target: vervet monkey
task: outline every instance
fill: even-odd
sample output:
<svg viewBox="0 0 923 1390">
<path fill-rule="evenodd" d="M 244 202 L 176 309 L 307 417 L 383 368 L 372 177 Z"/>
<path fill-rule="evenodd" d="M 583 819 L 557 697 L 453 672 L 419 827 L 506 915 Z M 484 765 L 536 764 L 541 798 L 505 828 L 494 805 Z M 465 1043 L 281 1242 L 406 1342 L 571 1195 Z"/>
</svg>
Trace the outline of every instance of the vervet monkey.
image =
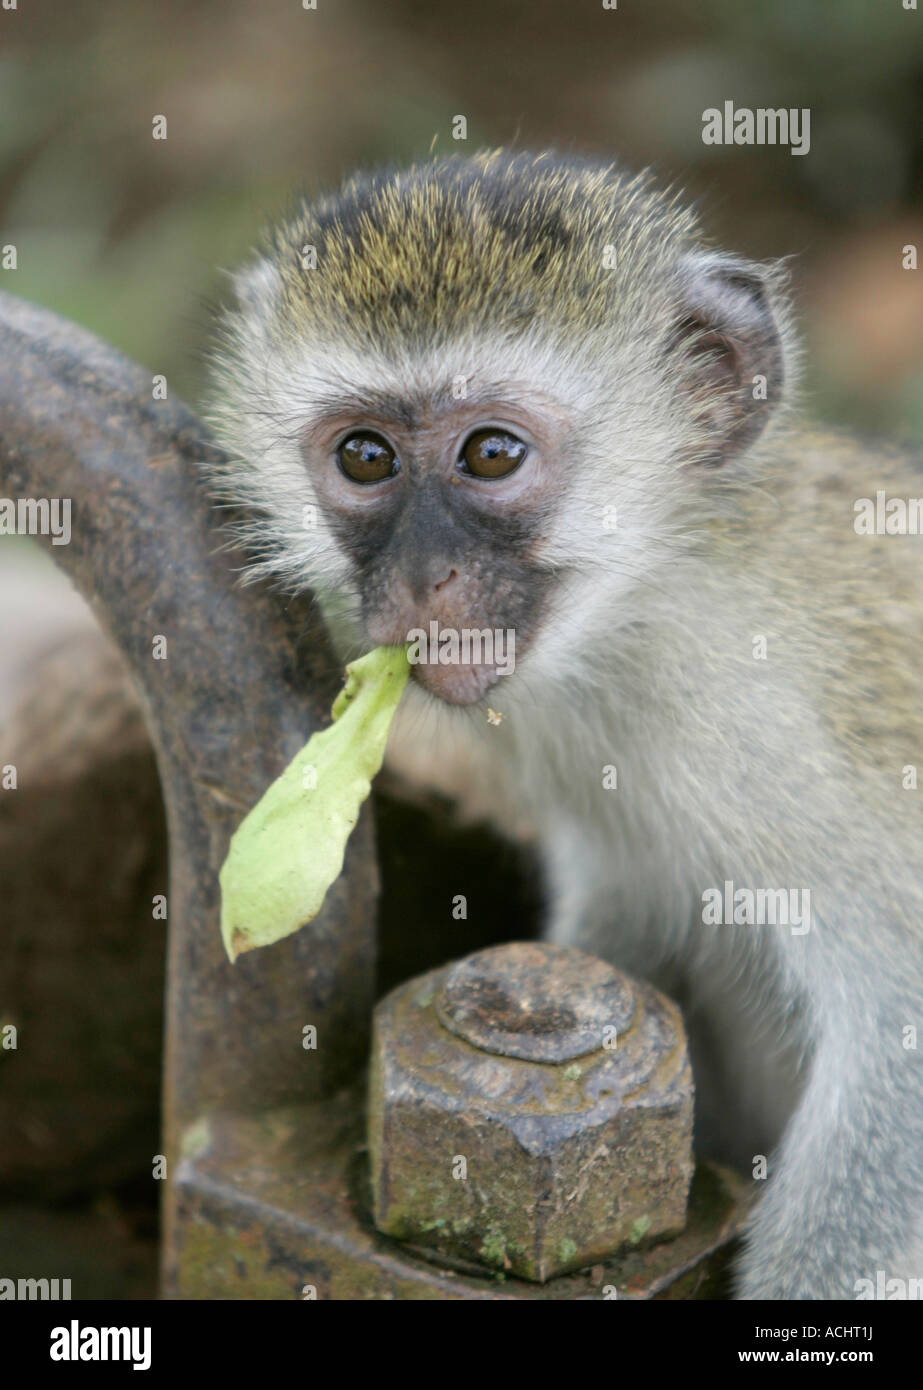
<svg viewBox="0 0 923 1390">
<path fill-rule="evenodd" d="M 515 670 L 503 676 L 486 646 L 469 662 L 418 664 L 392 733 L 391 765 L 540 849 L 547 869 L 550 940 L 578 945 L 664 985 L 683 1001 L 692 1037 L 699 1150 L 769 1174 L 736 1275 L 740 1298 L 857 1298 L 869 1279 L 921 1279 L 923 1271 L 923 850 L 923 596 L 923 544 L 917 534 L 877 534 L 864 499 L 903 498 L 911 520 L 923 477 L 901 453 L 805 426 L 794 411 L 798 355 L 782 270 L 713 250 L 688 207 L 641 178 L 589 161 L 495 151 L 349 179 L 338 193 L 299 208 L 240 276 L 215 355 L 211 420 L 232 461 L 213 481 L 217 494 L 244 508 L 255 573 L 316 592 L 344 657 L 430 629 L 515 634 Z"/>
</svg>

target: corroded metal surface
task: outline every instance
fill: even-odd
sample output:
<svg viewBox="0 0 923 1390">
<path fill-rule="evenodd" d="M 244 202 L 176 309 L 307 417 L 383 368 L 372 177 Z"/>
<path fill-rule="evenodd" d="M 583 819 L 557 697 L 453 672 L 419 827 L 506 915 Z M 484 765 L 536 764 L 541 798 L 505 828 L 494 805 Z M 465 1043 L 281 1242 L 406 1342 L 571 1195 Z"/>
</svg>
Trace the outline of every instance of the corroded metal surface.
<svg viewBox="0 0 923 1390">
<path fill-rule="evenodd" d="M 0 495 L 9 498 L 72 498 L 72 539 L 65 545 L 44 544 L 81 590 L 129 662 L 154 742 L 167 811 L 170 844 L 168 1033 L 165 1106 L 168 1155 L 179 1127 L 216 1107 L 255 1108 L 325 1094 L 349 1077 L 366 1053 L 373 980 L 374 860 L 366 817 L 349 844 L 344 873 L 312 927 L 230 966 L 219 940 L 217 872 L 236 824 L 317 727 L 327 722 L 339 675 L 309 599 L 286 603 L 260 585 L 241 589 L 233 581 L 243 556 L 224 547 L 218 513 L 204 492 L 196 466 L 211 449 L 199 422 L 180 402 L 152 400 L 151 376 L 82 329 L 4 294 L 0 298 Z M 318 1049 L 304 1051 L 301 1030 L 309 1023 L 318 1027 Z M 166 637 L 166 660 L 153 658 L 157 637 Z"/>
<path fill-rule="evenodd" d="M 187 1137 L 187 1153 L 178 1175 L 180 1273 L 177 1291 L 181 1297 L 235 1299 L 444 1300 L 576 1300 L 614 1298 L 646 1301 L 726 1296 L 725 1270 L 747 1212 L 750 1187 L 732 1173 L 709 1164 L 699 1164 L 693 1181 L 685 1230 L 673 1240 L 627 1248 L 617 1257 L 541 1284 L 522 1281 L 508 1271 L 487 1269 L 458 1261 L 436 1263 L 433 1250 L 417 1250 L 377 1232 L 371 1220 L 362 1142 L 361 1096 L 348 1093 L 316 1105 L 246 1118 L 218 1115 Z"/>
<path fill-rule="evenodd" d="M 573 1060 L 603 1048 L 607 1031 L 620 1035 L 631 1025 L 636 997 L 631 982 L 605 962 L 584 952 L 544 943 L 521 942 L 484 949 L 454 964 L 446 973 L 434 1005 L 440 1023 L 466 1041 L 495 1055 L 555 1063 Z"/>
<path fill-rule="evenodd" d="M 682 1021 L 676 1006 L 657 991 L 572 948 L 518 943 L 486 950 L 445 971 L 433 971 L 394 990 L 375 1010 L 368 1132 L 375 1222 L 387 1234 L 538 1281 L 596 1262 L 622 1247 L 676 1234 L 683 1227 L 692 1168 L 693 1087 Z"/>
</svg>

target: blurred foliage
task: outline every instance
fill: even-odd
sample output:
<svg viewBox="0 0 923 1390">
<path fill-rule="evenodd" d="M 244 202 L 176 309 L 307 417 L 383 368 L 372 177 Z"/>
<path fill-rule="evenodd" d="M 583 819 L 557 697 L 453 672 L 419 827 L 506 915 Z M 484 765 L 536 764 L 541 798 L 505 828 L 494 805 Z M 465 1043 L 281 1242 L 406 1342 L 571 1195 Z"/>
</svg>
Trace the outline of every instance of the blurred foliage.
<svg viewBox="0 0 923 1390">
<path fill-rule="evenodd" d="M 209 336 L 208 304 L 225 293 L 222 270 L 244 257 L 263 222 L 282 210 L 293 192 L 318 190 L 354 167 L 484 144 L 550 145 L 618 157 L 631 166 L 652 165 L 700 201 L 706 223 L 720 241 L 751 255 L 790 255 L 806 341 L 806 388 L 814 410 L 863 428 L 923 438 L 923 275 L 900 269 L 903 244 L 923 245 L 923 15 L 894 0 L 768 0 L 758 7 L 734 0 L 621 0 L 609 11 L 597 0 L 471 0 L 463 5 L 434 5 L 431 0 L 318 0 L 314 11 L 293 0 L 57 0 L 21 0 L 18 10 L 0 10 L 0 243 L 18 246 L 19 268 L 0 273 L 0 285 L 78 319 L 144 362 L 193 401 L 201 390 L 201 351 Z M 708 147 L 701 143 L 701 111 L 729 100 L 740 106 L 810 106 L 811 154 L 794 158 L 785 148 Z M 452 117 L 468 117 L 467 145 L 451 141 Z M 168 117 L 168 140 L 151 139 L 156 114 Z"/>
</svg>

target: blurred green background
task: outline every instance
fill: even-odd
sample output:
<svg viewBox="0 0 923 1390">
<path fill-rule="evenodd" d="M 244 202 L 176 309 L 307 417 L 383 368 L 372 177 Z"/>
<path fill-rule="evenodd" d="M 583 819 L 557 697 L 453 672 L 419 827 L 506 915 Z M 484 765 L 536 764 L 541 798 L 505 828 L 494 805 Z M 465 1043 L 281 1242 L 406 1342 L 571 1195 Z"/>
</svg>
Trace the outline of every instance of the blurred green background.
<svg viewBox="0 0 923 1390">
<path fill-rule="evenodd" d="M 21 0 L 17 11 L 0 11 L 0 240 L 18 246 L 19 268 L 0 272 L 0 286 L 70 315 L 167 377 L 173 389 L 195 402 L 202 386 L 202 349 L 210 334 L 208 305 L 226 292 L 223 271 L 244 257 L 263 222 L 284 208 L 293 191 L 315 191 L 361 165 L 489 144 L 547 146 L 617 156 L 631 167 L 650 165 L 698 199 L 708 227 L 727 246 L 755 256 L 792 255 L 806 354 L 806 390 L 813 412 L 871 431 L 923 439 L 923 273 L 901 270 L 901 246 L 923 243 L 923 15 L 897 0 L 698 0 L 620 0 L 613 11 L 597 0 L 479 0 L 435 5 L 431 0 L 317 0 L 314 10 L 295 0 Z M 781 148 L 703 146 L 701 113 L 730 99 L 738 106 L 810 106 L 812 147 L 805 158 Z M 452 117 L 467 116 L 468 142 L 452 141 Z M 167 116 L 168 140 L 152 139 L 153 116 Z"/>
</svg>

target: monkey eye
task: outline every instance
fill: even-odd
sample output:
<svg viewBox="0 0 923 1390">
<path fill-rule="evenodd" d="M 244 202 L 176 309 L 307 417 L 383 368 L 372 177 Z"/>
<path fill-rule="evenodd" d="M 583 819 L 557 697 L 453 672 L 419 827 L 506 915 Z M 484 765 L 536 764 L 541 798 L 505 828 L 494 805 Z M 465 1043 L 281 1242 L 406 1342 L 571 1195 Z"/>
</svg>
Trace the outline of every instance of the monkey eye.
<svg viewBox="0 0 923 1390">
<path fill-rule="evenodd" d="M 459 466 L 462 471 L 481 478 L 498 478 L 508 475 L 520 465 L 528 451 L 528 447 L 522 440 L 502 430 L 489 429 L 476 432 L 468 438 L 462 449 Z"/>
<path fill-rule="evenodd" d="M 357 432 L 342 442 L 337 450 L 337 461 L 342 472 L 354 482 L 365 484 L 381 481 L 398 473 L 399 465 L 393 449 L 382 437 L 371 432 Z"/>
</svg>

